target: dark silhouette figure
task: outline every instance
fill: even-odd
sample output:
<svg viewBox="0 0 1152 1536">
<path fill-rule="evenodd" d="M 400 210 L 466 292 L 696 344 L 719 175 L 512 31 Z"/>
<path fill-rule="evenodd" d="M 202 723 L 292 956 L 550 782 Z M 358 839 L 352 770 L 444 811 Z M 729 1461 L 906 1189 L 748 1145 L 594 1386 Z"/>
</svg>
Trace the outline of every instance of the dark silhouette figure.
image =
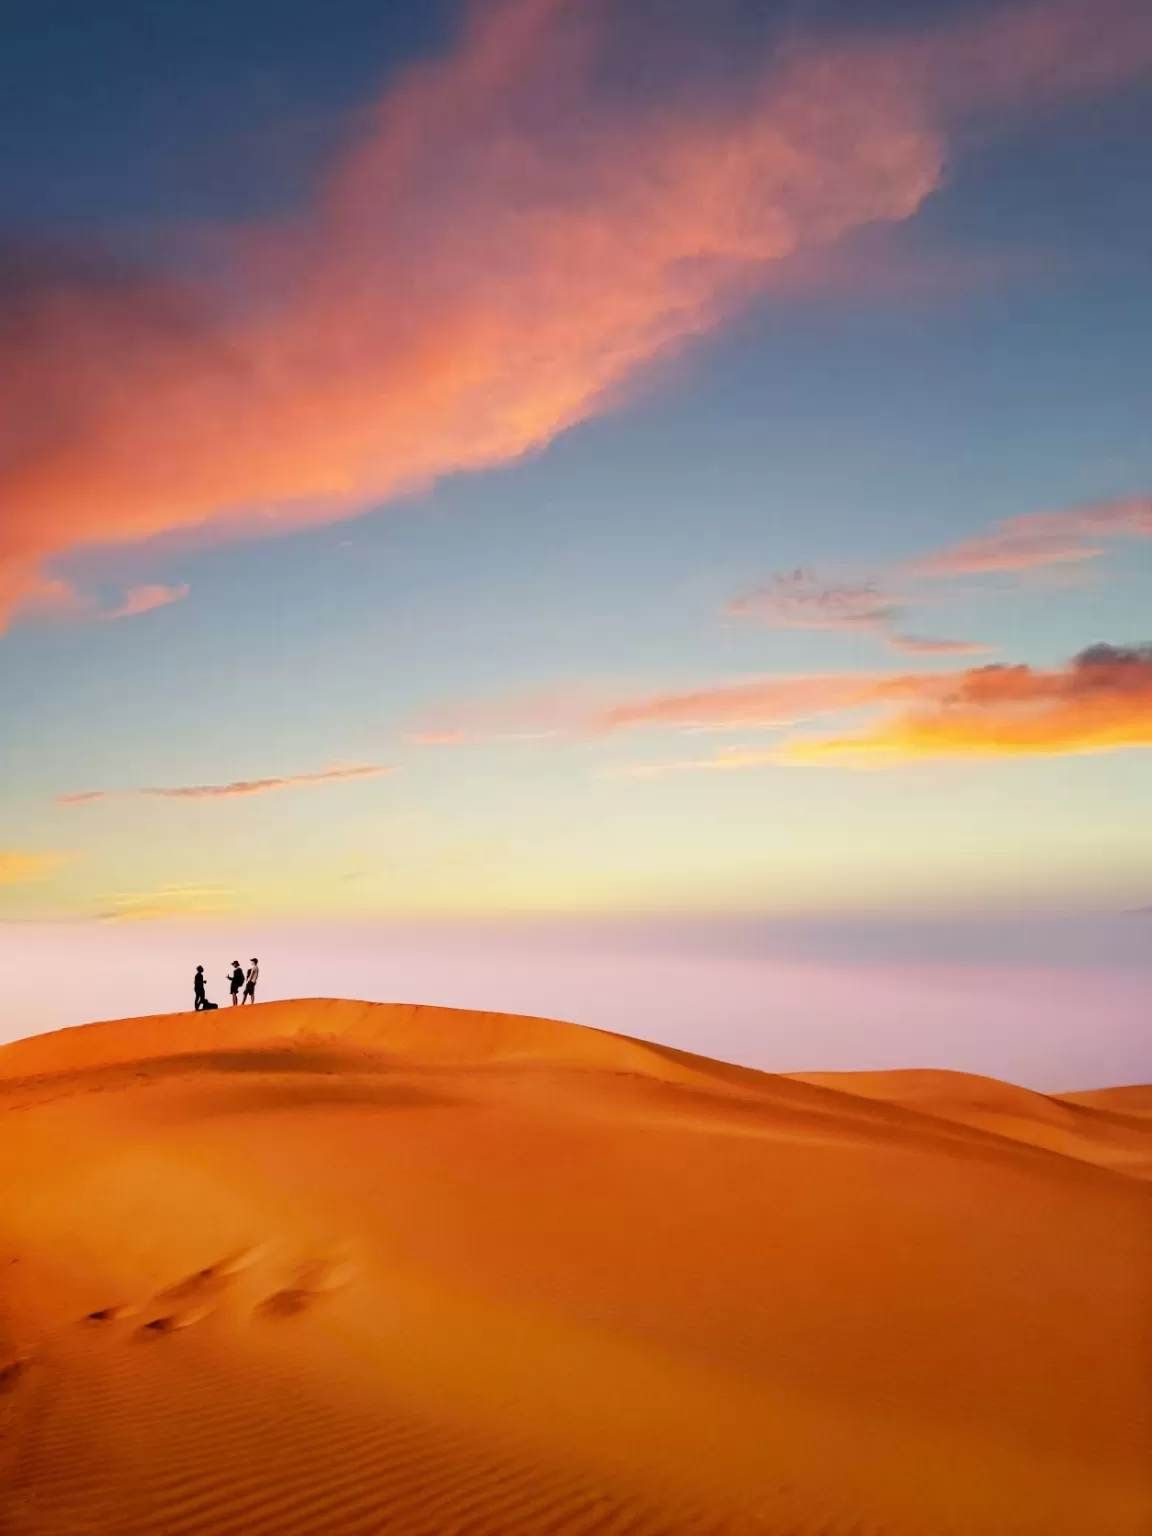
<svg viewBox="0 0 1152 1536">
<path fill-rule="evenodd" d="M 206 996 L 203 966 L 197 966 L 194 978 L 194 1005 L 195 1011 L 204 1011 L 216 1009 L 216 1005 L 207 1000 Z"/>
<path fill-rule="evenodd" d="M 238 961 L 234 960 L 228 979 L 230 985 L 231 1005 L 236 1006 L 239 1001 L 240 994 L 245 982 L 244 972 L 239 965 Z"/>
<path fill-rule="evenodd" d="M 259 975 L 258 962 L 256 958 L 252 958 L 246 977 L 242 1000 L 242 1004 L 250 1002 L 254 1004 L 256 987 Z"/>
</svg>

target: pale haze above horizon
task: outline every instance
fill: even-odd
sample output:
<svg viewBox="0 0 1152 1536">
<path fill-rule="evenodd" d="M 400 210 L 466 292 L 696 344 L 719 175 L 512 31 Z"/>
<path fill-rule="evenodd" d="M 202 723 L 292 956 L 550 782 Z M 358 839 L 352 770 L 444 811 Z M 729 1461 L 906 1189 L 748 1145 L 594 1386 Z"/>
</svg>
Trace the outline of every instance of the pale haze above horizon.
<svg viewBox="0 0 1152 1536">
<path fill-rule="evenodd" d="M 195 4 L 16 3 L 7 21 L 0 182 L 0 964 L 4 1038 L 104 1017 L 191 1008 L 191 975 L 261 954 L 264 995 L 352 996 L 548 1013 L 779 1071 L 950 1065 L 1056 1090 L 1152 1079 L 1152 204 L 1152 8 L 1140 0 L 503 0 L 310 4 L 239 0 L 219 27 Z"/>
</svg>

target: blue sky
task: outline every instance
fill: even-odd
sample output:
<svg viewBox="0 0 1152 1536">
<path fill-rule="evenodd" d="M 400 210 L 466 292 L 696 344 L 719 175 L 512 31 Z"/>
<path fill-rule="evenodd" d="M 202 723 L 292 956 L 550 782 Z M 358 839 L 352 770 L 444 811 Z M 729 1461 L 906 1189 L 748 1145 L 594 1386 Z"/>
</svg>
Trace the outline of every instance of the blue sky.
<svg viewBox="0 0 1152 1536">
<path fill-rule="evenodd" d="M 1009 104 L 967 106 L 944 124 L 945 170 L 906 217 L 861 218 L 839 239 L 805 237 L 783 262 L 758 255 L 738 298 L 628 366 L 609 389 L 480 470 L 462 469 L 417 419 L 429 475 L 275 537 L 249 537 L 254 503 L 210 502 L 138 539 L 87 510 L 85 484 L 58 479 L 93 441 L 92 485 L 124 459 L 119 439 L 104 454 L 101 390 L 134 387 L 137 308 L 128 309 L 122 368 L 105 336 L 92 400 L 81 390 L 78 450 L 33 389 L 4 475 L 19 591 L 0 648 L 5 750 L 0 776 L 0 911 L 10 917 L 518 915 L 535 912 L 807 912 L 1129 907 L 1152 891 L 1152 797 L 1147 757 L 1152 684 L 1118 688 L 1105 733 L 1061 716 L 1026 751 L 1005 747 L 1026 713 L 1063 710 L 1075 654 L 1097 642 L 1134 647 L 1147 639 L 1152 540 L 1133 532 L 1105 537 L 1102 554 L 923 582 L 906 567 L 1031 514 L 1142 502 L 1152 489 L 1151 212 L 1142 196 L 1152 124 L 1148 63 L 1129 38 L 1107 80 L 1043 91 L 1022 80 Z M 9 313 L 66 279 L 82 307 L 114 288 L 132 306 L 144 281 L 193 280 L 233 240 L 290 240 L 365 138 L 364 122 L 413 60 L 442 58 L 449 97 L 469 55 L 454 7 L 243 5 L 224 10 L 17 6 L 0 134 L 20 148 L 0 174 Z M 678 39 L 706 38 L 713 87 L 787 34 L 835 51 L 847 19 L 888 50 L 947 26 L 997 27 L 1016 14 L 1071 15 L 1071 6 L 737 5 L 723 16 L 656 0 L 631 17 L 667 60 L 669 113 L 682 110 Z M 757 679 L 922 676 L 911 726 L 891 705 L 744 720 L 654 719 L 653 702 Z M 865 623 L 799 627 L 785 615 L 753 623 L 724 606 L 799 567 L 823 594 L 868 585 L 906 609 L 902 630 L 985 646 L 981 654 L 897 654 Z M 951 718 L 967 671 L 990 663 L 1032 668 L 1018 713 L 966 717 L 963 748 L 926 751 L 922 717 Z M 21 453 L 32 455 L 82 528 L 22 565 Z M 902 736 L 878 769 L 769 760 L 792 737 L 855 740 L 893 720 Z M 444 192 L 431 257 L 468 298 L 468 194 Z M 392 231 L 359 206 L 342 234 L 345 283 L 392 260 Z M 292 432 L 273 413 L 243 430 L 251 453 L 293 456 Z M 635 56 L 610 7 L 598 65 L 609 79 Z M 60 336 L 31 342 L 33 364 L 66 365 L 87 309 Z M 329 354 L 313 380 L 293 378 L 291 404 L 321 417 Z M 369 325 L 405 324 L 400 286 L 373 296 Z M 419 746 L 426 723 L 459 717 L 456 745 Z M 390 771 L 352 780 L 278 782 L 365 764 Z M 708 771 L 712 757 L 737 749 L 764 759 L 737 771 Z M 1105 41 L 1135 14 L 1121 4 L 1097 11 Z M 436 168 L 467 152 L 440 123 Z M 151 453 L 158 421 L 146 416 L 125 441 Z M 616 730 L 604 711 L 637 707 L 648 724 Z M 148 591 L 166 600 L 111 622 L 106 616 Z M 551 337 L 562 317 L 535 308 L 525 325 Z M 408 409 L 393 393 L 380 403 L 383 432 Z M 662 112 L 662 76 L 652 64 L 640 84 Z M 522 70 L 552 69 L 547 37 Z M 528 122 L 545 109 L 517 74 Z M 719 161 L 695 218 L 724 219 L 710 203 Z M 405 219 L 425 217 L 420 188 L 402 205 Z M 458 368 L 451 339 L 428 367 Z M 694 260 L 691 234 L 668 262 Z M 488 304 L 505 300 L 478 269 Z M 366 317 L 346 316 L 353 347 Z"/>
</svg>

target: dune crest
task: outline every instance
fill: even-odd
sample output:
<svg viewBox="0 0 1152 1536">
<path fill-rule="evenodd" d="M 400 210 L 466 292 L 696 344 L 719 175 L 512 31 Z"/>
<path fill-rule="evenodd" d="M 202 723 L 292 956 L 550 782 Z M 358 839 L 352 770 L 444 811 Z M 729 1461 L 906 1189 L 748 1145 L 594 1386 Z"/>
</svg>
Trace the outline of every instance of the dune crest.
<svg viewBox="0 0 1152 1536">
<path fill-rule="evenodd" d="M 1136 1177 L 1152 1141 L 1137 1089 L 1054 1099 L 983 1079 L 936 1073 L 772 1076 L 558 1021 L 320 999 L 85 1026 L 0 1047 L 0 1531 L 25 1536 L 81 1531 L 118 1536 L 346 1536 L 388 1533 L 859 1536 L 1143 1536 L 1152 1520 L 1147 1451 L 1147 1297 L 1152 1286 L 1152 1189 Z"/>
</svg>

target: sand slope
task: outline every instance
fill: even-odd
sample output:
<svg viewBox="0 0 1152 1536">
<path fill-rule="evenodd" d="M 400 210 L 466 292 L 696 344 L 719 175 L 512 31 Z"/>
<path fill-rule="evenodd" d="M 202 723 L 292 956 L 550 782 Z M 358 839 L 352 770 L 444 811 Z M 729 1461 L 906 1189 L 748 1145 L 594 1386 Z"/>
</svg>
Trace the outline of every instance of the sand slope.
<svg viewBox="0 0 1152 1536">
<path fill-rule="evenodd" d="M 1134 1176 L 1152 1127 L 1122 1102 L 1057 1100 L 951 1074 L 887 1074 L 808 1080 L 773 1077 L 553 1021 L 323 1001 L 86 1026 L 0 1048 L 0 1529 L 5 1535 L 292 1536 L 756 1533 L 795 1536 L 1146 1536 L 1152 1526 L 1149 1404 L 1152 1394 L 1152 1189 Z"/>
<path fill-rule="evenodd" d="M 1085 1106 L 1137 1117 L 1152 1118 L 1152 1086 L 1143 1085 L 1065 1094 L 1060 1096 L 1061 1101 L 1072 1104 Z"/>
<path fill-rule="evenodd" d="M 806 1074 L 795 1079 L 872 1099 L 892 1103 L 1127 1173 L 1137 1177 L 1152 1178 L 1152 1137 L 1145 1117 L 1152 1114 L 1152 1090 L 1140 1087 L 1111 1089 L 1075 1095 L 1049 1096 L 990 1078 L 965 1073 L 935 1070 L 903 1070 L 884 1072 Z"/>
</svg>

